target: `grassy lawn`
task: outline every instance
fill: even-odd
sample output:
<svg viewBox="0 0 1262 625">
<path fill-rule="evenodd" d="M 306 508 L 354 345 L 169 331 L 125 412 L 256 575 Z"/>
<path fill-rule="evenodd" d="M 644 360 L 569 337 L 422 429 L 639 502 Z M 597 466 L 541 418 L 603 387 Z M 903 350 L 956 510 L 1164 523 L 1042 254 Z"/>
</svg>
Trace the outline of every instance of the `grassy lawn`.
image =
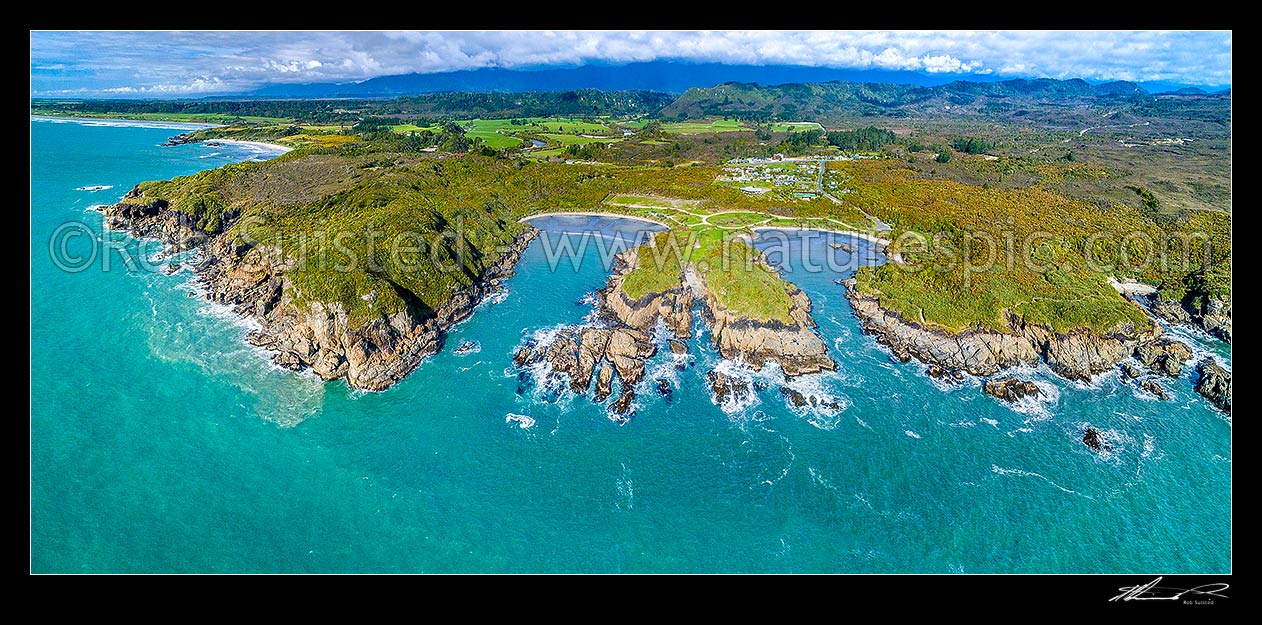
<svg viewBox="0 0 1262 625">
<path fill-rule="evenodd" d="M 697 134 L 742 131 L 752 131 L 738 120 L 713 120 L 711 121 L 662 123 L 663 131 L 674 134 Z"/>
<path fill-rule="evenodd" d="M 519 146 L 525 142 L 521 139 L 496 132 L 482 131 L 473 131 L 465 133 L 468 138 L 479 138 L 488 146 L 496 149 L 513 148 Z"/>
<path fill-rule="evenodd" d="M 583 137 L 569 134 L 543 133 L 548 140 L 558 142 L 565 146 L 572 145 L 584 145 L 592 143 L 612 143 L 622 141 L 622 138 L 597 138 Z"/>
<path fill-rule="evenodd" d="M 392 126 L 391 131 L 403 134 L 411 132 L 419 132 L 427 130 L 436 133 L 442 130 L 436 126 L 424 126 L 424 127 L 409 123 Z"/>
<path fill-rule="evenodd" d="M 521 131 L 536 133 L 551 132 L 563 134 L 603 134 L 609 129 L 605 123 L 593 123 L 571 118 L 534 118 L 517 118 L 522 124 L 513 124 L 514 119 L 477 119 L 461 123 L 467 130 L 478 132 L 502 132 L 510 134 Z"/>
<path fill-rule="evenodd" d="M 770 124 L 771 132 L 791 132 L 815 129 L 822 129 L 822 126 L 816 122 L 778 122 Z"/>
</svg>

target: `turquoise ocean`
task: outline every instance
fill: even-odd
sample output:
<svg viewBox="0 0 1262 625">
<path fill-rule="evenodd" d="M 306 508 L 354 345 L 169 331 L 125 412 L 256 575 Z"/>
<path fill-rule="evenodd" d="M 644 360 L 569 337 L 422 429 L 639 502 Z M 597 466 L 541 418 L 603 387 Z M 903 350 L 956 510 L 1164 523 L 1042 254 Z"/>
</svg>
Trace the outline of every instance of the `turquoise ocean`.
<svg viewBox="0 0 1262 625">
<path fill-rule="evenodd" d="M 706 388 L 704 373 L 718 364 L 704 334 L 690 342 L 691 367 L 677 371 L 666 352 L 654 357 L 633 421 L 620 427 L 588 399 L 517 379 L 510 357 L 523 340 L 587 318 L 607 274 L 598 261 L 600 245 L 588 245 L 577 270 L 568 261 L 550 272 L 542 238 L 533 242 L 502 300 L 488 302 L 449 335 L 447 347 L 390 390 L 369 394 L 276 367 L 243 340 L 249 326 L 190 293 L 192 276 L 127 268 L 114 245 L 148 257 L 159 250 L 102 230 L 94 205 L 112 203 L 139 181 L 177 176 L 269 154 L 246 146 L 158 146 L 179 128 L 165 124 L 31 120 L 31 569 L 36 572 L 805 572 L 956 573 L 1231 572 L 1231 422 L 1193 391 L 1193 370 L 1169 382 L 1170 402 L 1153 401 L 1111 372 L 1083 385 L 1058 379 L 1043 367 L 1020 372 L 1044 388 L 1044 399 L 1011 407 L 982 393 L 975 379 L 956 387 L 938 386 L 917 363 L 898 363 L 859 328 L 836 280 L 848 271 L 797 272 L 798 253 L 771 256 L 808 295 L 839 371 L 793 381 L 795 387 L 840 403 L 836 414 L 788 408 L 775 370 L 753 373 L 722 364 L 764 389 L 743 405 L 716 406 Z M 1211 353 L 1230 367 L 1230 346 L 1188 329 L 1174 329 L 1201 357 Z M 634 229 L 630 221 L 543 220 L 553 239 L 581 227 Z M 1116 441 L 1111 454 L 1095 454 L 1079 440 L 1088 423 Z M 93 249 L 101 253 L 80 272 L 57 267 L 53 255 L 87 257 Z M 818 260 L 830 249 L 817 237 L 809 242 Z M 669 380 L 669 398 L 653 390 L 658 377 Z M 452 353 L 465 340 L 477 344 L 470 354 Z"/>
</svg>

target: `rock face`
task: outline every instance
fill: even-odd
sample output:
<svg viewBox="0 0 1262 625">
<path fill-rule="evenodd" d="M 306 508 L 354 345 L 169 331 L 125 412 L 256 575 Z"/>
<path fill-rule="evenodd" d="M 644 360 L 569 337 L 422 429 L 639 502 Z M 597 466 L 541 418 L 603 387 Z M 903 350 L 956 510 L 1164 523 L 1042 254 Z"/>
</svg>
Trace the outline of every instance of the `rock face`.
<svg viewBox="0 0 1262 625">
<path fill-rule="evenodd" d="M 1150 309 L 1156 316 L 1170 323 L 1191 323 L 1192 319 L 1191 315 L 1179 301 L 1164 300 L 1154 297 L 1151 302 Z"/>
<path fill-rule="evenodd" d="M 823 400 L 814 395 L 806 395 L 798 391 L 787 386 L 782 386 L 779 390 L 793 407 L 805 407 L 807 406 L 818 407 L 834 411 L 840 410 L 840 405 L 837 401 Z"/>
<path fill-rule="evenodd" d="M 1155 323 L 1145 328 L 1126 323 L 1103 334 L 1080 328 L 1061 334 L 1043 325 L 1027 323 L 1016 315 L 1007 315 L 1008 330 L 1003 332 L 987 329 L 972 329 L 957 333 L 945 332 L 902 317 L 899 313 L 883 308 L 875 297 L 856 291 L 854 279 L 844 281 L 847 296 L 865 331 L 890 348 L 896 358 L 904 362 L 913 357 L 946 370 L 957 369 L 978 376 L 992 376 L 1001 370 L 1024 364 L 1033 364 L 1042 359 L 1058 374 L 1069 379 L 1088 381 L 1091 375 L 1105 372 L 1134 352 L 1136 346 L 1155 339 L 1162 331 Z"/>
<path fill-rule="evenodd" d="M 715 401 L 719 403 L 726 403 L 730 398 L 738 403 L 747 399 L 752 390 L 748 382 L 725 374 L 718 371 L 710 371 L 707 375 Z"/>
<path fill-rule="evenodd" d="M 1229 344 L 1232 338 L 1231 302 L 1211 296 L 1191 297 L 1184 301 L 1161 300 L 1155 293 L 1149 300 L 1149 307 L 1154 315 L 1170 323 L 1194 324 Z"/>
<path fill-rule="evenodd" d="M 468 318 L 485 296 L 499 289 L 500 283 L 511 275 L 518 259 L 538 230 L 530 228 L 510 245 L 496 262 L 486 266 L 477 279 L 430 313 L 410 307 L 355 326 L 341 303 L 312 302 L 300 305 L 292 299 L 293 290 L 285 274 L 292 263 L 275 246 L 241 244 L 228 237 L 198 230 L 189 216 L 171 209 L 162 201 L 138 205 L 139 189 L 133 189 L 120 203 L 102 209 L 108 227 L 127 231 L 135 236 L 160 239 L 179 250 L 201 247 L 205 258 L 194 268 L 211 301 L 230 306 L 239 314 L 255 319 L 261 327 L 247 338 L 253 344 L 274 351 L 274 362 L 291 369 L 309 368 L 326 380 L 345 378 L 352 388 L 381 391 L 407 375 L 423 358 L 437 352 L 443 344 L 447 328 Z M 229 210 L 221 220 L 225 228 L 238 216 Z"/>
<path fill-rule="evenodd" d="M 612 404 L 611 409 L 613 413 L 618 416 L 614 419 L 621 423 L 628 422 L 632 415 L 627 414 L 634 398 L 634 392 L 630 390 L 626 390 L 619 399 Z"/>
<path fill-rule="evenodd" d="M 1142 375 L 1142 371 L 1131 363 L 1125 362 L 1121 364 L 1121 369 L 1124 375 L 1131 379 L 1137 379 Z"/>
<path fill-rule="evenodd" d="M 926 372 L 929 376 L 938 379 L 955 383 L 962 383 L 965 379 L 964 374 L 958 370 L 945 368 L 938 365 L 930 365 Z"/>
<path fill-rule="evenodd" d="M 1203 308 L 1195 318 L 1205 330 L 1227 342 L 1231 343 L 1232 333 L 1231 308 L 1230 302 L 1214 298 L 1209 298 Z"/>
<path fill-rule="evenodd" d="M 982 387 L 984 392 L 1009 402 L 1015 402 L 1025 397 L 1036 397 L 1042 394 L 1040 390 L 1033 382 L 1023 381 L 1014 377 L 987 380 Z"/>
<path fill-rule="evenodd" d="M 1099 431 L 1092 427 L 1088 427 L 1083 435 L 1082 442 L 1095 451 L 1107 451 L 1112 448 L 1103 437 Z"/>
<path fill-rule="evenodd" d="M 1155 396 L 1159 399 L 1164 401 L 1168 399 L 1165 389 L 1159 384 L 1155 378 L 1147 378 L 1139 382 L 1140 388 Z"/>
<path fill-rule="evenodd" d="M 788 284 L 791 306 L 788 315 L 794 322 L 788 325 L 777 321 L 756 321 L 742 318 L 725 308 L 709 290 L 700 276 L 690 266 L 685 269 L 686 279 L 698 293 L 705 306 L 703 313 L 712 326 L 712 341 L 725 359 L 742 359 L 756 369 L 761 369 L 768 360 L 777 362 L 787 377 L 835 369 L 836 365 L 828 355 L 825 343 L 814 330 L 815 324 L 809 313 L 811 305 L 807 295 L 794 285 Z"/>
<path fill-rule="evenodd" d="M 597 382 L 594 397 L 597 402 L 604 401 L 611 393 L 611 387 L 614 370 L 612 365 L 607 362 L 603 362 L 597 378 Z"/>
<path fill-rule="evenodd" d="M 1226 412 L 1231 413 L 1231 373 L 1220 366 L 1211 358 L 1207 358 L 1198 363 L 1197 370 L 1200 376 L 1195 388 L 1198 393 L 1210 400 L 1219 408 Z"/>
<path fill-rule="evenodd" d="M 1139 345 L 1134 352 L 1135 357 L 1146 366 L 1153 370 L 1176 378 L 1181 372 L 1183 363 L 1191 358 L 1191 350 L 1183 343 L 1165 337 Z"/>
<path fill-rule="evenodd" d="M 693 292 L 682 284 L 682 275 L 680 286 L 660 293 L 648 293 L 638 299 L 631 299 L 622 288 L 624 278 L 638 262 L 638 247 L 616 255 L 613 273 L 599 294 L 603 312 L 622 325 L 644 332 L 652 332 L 660 318 L 677 340 L 691 338 Z"/>
</svg>

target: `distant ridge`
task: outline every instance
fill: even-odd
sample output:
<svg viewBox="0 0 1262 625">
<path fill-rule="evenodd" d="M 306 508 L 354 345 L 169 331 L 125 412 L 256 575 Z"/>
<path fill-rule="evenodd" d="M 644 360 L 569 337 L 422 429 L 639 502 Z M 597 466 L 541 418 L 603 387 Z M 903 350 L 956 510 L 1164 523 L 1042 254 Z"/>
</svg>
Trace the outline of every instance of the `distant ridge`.
<svg viewBox="0 0 1262 625">
<path fill-rule="evenodd" d="M 285 97 L 311 98 L 326 97 L 388 97 L 450 91 L 485 92 L 567 91 L 579 89 L 622 90 L 646 90 L 678 94 L 695 87 L 708 87 L 727 82 L 746 82 L 770 86 L 793 83 L 811 83 L 836 81 L 893 83 L 926 86 L 938 85 L 966 78 L 974 82 L 998 80 L 983 76 L 951 74 L 928 74 L 910 71 L 837 69 L 833 68 L 777 65 L 761 66 L 654 61 L 620 65 L 587 65 L 569 68 L 527 69 L 487 68 L 426 74 L 409 74 L 378 77 L 356 83 L 273 84 L 248 92 L 243 96 L 264 98 Z"/>
</svg>

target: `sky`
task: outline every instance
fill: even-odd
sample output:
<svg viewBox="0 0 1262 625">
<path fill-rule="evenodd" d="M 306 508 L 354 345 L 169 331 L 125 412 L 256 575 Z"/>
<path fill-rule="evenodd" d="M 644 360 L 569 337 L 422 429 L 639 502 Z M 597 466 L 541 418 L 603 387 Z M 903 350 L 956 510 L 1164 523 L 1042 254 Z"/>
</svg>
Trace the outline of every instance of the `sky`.
<svg viewBox="0 0 1262 625">
<path fill-rule="evenodd" d="M 384 31 L 275 31 L 93 32 L 31 31 L 31 96 L 105 96 L 194 97 L 247 91 L 266 84 L 360 81 L 377 76 L 497 67 L 528 68 L 666 60 L 761 65 L 795 65 L 1013 77 L 1083 78 L 1090 80 L 1160 81 L 1214 87 L 1231 85 L 1231 32 L 1217 31 Z"/>
</svg>

